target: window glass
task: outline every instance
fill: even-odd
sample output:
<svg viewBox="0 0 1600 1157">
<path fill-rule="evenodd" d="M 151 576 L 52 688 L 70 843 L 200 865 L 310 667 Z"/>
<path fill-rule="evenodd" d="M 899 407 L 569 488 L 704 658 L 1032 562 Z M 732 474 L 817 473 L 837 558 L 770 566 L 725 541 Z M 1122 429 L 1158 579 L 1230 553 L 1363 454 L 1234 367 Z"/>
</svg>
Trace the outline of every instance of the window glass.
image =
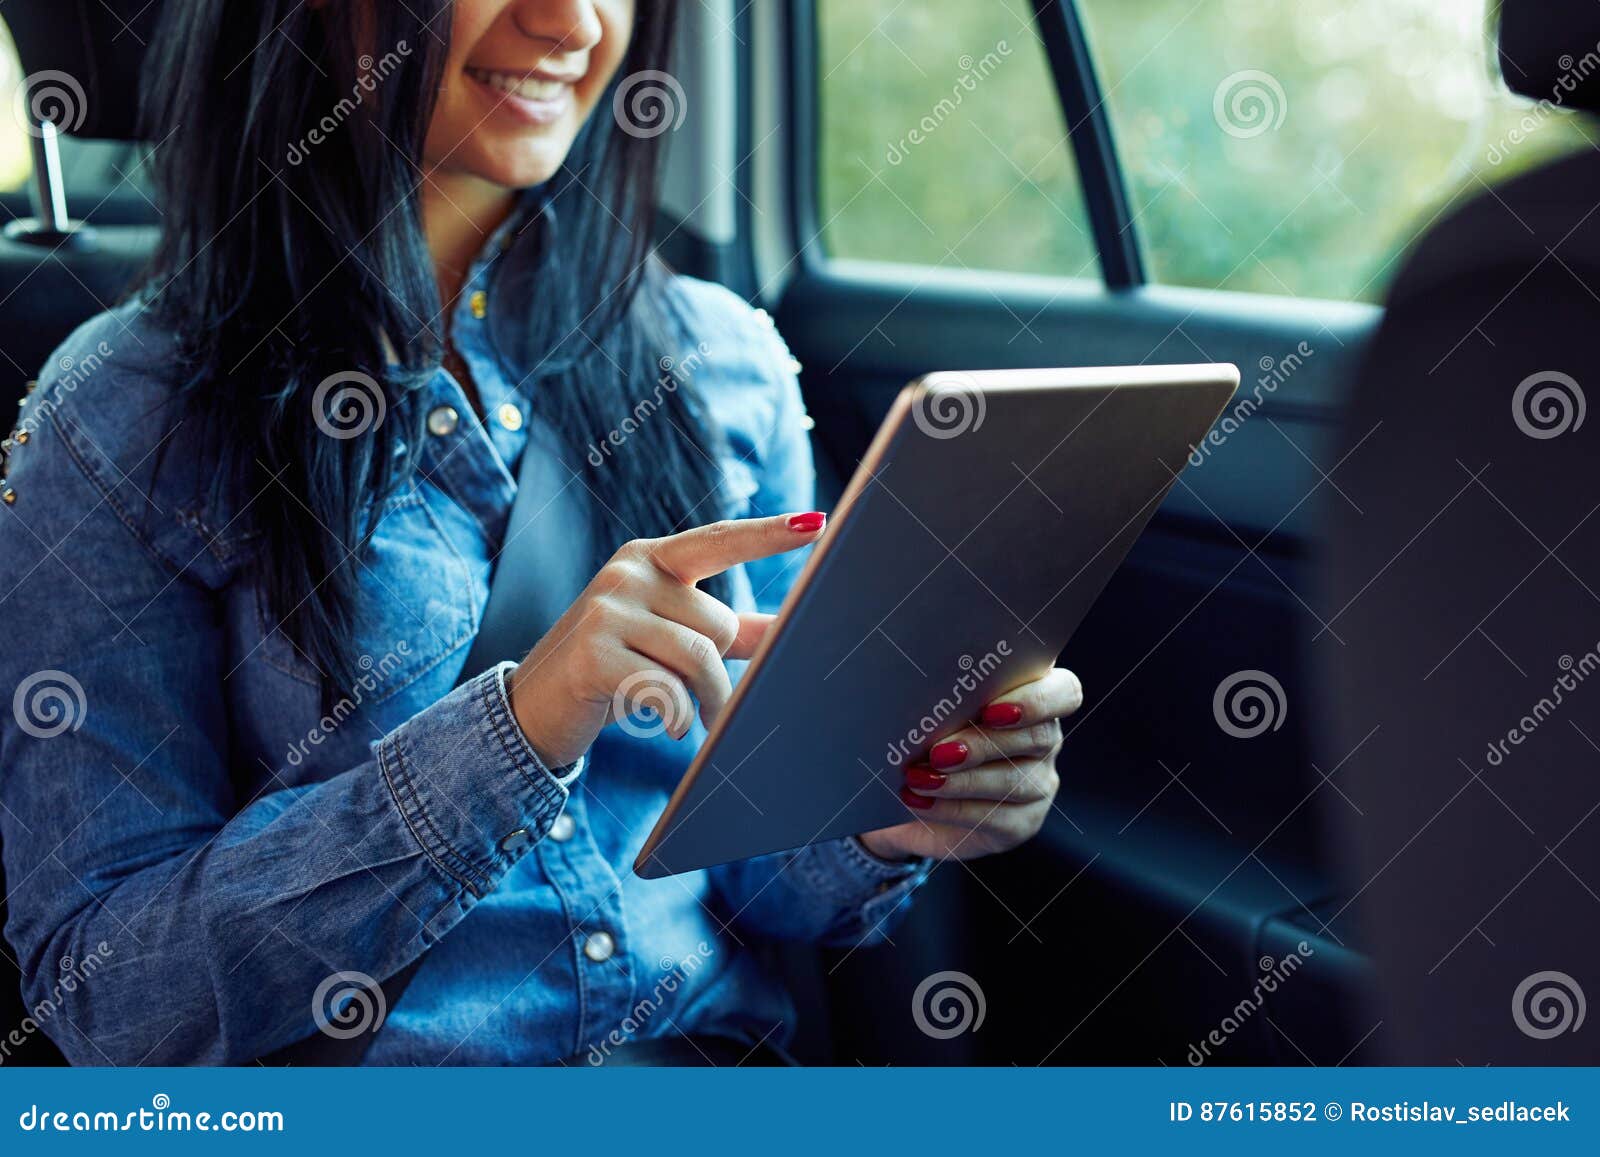
<svg viewBox="0 0 1600 1157">
<path fill-rule="evenodd" d="M 820 137 L 819 212 L 824 247 L 832 256 L 977 270 L 1097 277 L 1097 259 L 1054 82 L 1026 0 L 818 0 Z"/>
<path fill-rule="evenodd" d="M 1344 299 L 1379 300 L 1405 246 L 1450 202 L 1551 156 L 1587 144 L 1582 121 L 1513 97 L 1497 79 L 1483 0 L 1079 0 L 1113 121 L 1119 151 L 1152 279 L 1181 285 Z"/>
<path fill-rule="evenodd" d="M 31 165 L 27 145 L 27 136 L 16 114 L 18 89 L 21 79 L 21 71 L 9 33 L 0 20 L 0 192 L 11 191 L 22 187 L 30 171 Z"/>
</svg>

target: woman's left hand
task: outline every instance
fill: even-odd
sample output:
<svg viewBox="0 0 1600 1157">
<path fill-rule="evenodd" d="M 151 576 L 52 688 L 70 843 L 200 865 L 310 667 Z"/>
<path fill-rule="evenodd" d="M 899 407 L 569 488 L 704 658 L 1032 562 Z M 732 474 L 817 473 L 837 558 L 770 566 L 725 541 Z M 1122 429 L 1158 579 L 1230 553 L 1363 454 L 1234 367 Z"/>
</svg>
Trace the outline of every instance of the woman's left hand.
<svg viewBox="0 0 1600 1157">
<path fill-rule="evenodd" d="M 1054 763 L 1062 742 L 1061 718 L 1075 712 L 1082 703 L 1082 685 L 1071 671 L 1057 667 L 1039 680 L 1015 689 L 984 708 L 977 722 L 943 739 L 929 750 L 928 763 L 906 766 L 901 798 L 917 814 L 907 823 L 863 834 L 858 838 L 869 851 L 885 860 L 906 860 L 923 857 L 966 860 L 1014 848 L 1037 834 L 1060 786 Z"/>
</svg>

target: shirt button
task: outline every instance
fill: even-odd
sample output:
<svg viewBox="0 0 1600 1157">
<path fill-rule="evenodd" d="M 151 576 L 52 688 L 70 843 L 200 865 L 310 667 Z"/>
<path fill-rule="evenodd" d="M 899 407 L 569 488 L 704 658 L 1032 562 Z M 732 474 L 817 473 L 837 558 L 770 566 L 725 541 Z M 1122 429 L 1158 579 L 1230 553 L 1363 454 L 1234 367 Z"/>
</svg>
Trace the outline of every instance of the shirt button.
<svg viewBox="0 0 1600 1157">
<path fill-rule="evenodd" d="M 572 817 L 564 811 L 555 819 L 548 833 L 549 838 L 559 843 L 564 843 L 571 839 L 575 833 L 576 825 Z"/>
<path fill-rule="evenodd" d="M 598 963 L 603 962 L 611 958 L 615 951 L 616 946 L 613 938 L 608 932 L 599 931 L 587 936 L 583 946 L 583 952 L 590 961 Z"/>
<path fill-rule="evenodd" d="M 521 411 L 513 404 L 508 402 L 501 405 L 496 412 L 497 419 L 503 428 L 512 432 L 519 431 L 523 425 L 523 417 Z"/>
<path fill-rule="evenodd" d="M 474 319 L 483 320 L 487 314 L 487 293 L 480 290 L 472 293 L 469 299 L 469 309 Z"/>
<path fill-rule="evenodd" d="M 459 424 L 459 414 L 456 409 L 447 405 L 434 408 L 429 413 L 426 420 L 427 430 L 434 436 L 445 437 L 455 432 Z"/>
<path fill-rule="evenodd" d="M 507 854 L 514 855 L 524 850 L 533 843 L 533 837 L 526 828 L 519 828 L 505 836 L 500 842 L 501 849 Z"/>
</svg>

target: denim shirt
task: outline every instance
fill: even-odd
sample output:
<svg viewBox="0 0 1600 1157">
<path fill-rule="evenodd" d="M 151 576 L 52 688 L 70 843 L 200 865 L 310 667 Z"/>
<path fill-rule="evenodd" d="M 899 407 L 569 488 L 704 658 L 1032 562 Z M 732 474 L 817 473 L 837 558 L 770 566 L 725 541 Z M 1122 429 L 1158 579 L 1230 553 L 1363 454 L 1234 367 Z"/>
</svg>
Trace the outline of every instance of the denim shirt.
<svg viewBox="0 0 1600 1157">
<path fill-rule="evenodd" d="M 704 736 L 699 726 L 684 741 L 607 727 L 576 772 L 552 773 L 525 741 L 508 707 L 505 662 L 457 686 L 487 595 L 532 417 L 517 374 L 491 343 L 496 263 L 519 260 L 519 243 L 504 229 L 473 267 L 452 318 L 455 342 L 479 389 L 485 424 L 447 371 L 436 372 L 419 399 L 431 418 L 414 477 L 386 504 L 361 566 L 357 686 L 325 717 L 316 673 L 271 621 L 256 576 L 250 506 L 299 501 L 283 488 L 211 501 L 211 469 L 187 445 L 170 386 L 170 338 L 133 302 L 88 321 L 52 356 L 22 408 L 0 488 L 0 601 L 8 628 L 0 662 L 0 826 L 10 910 L 5 933 L 23 972 L 26 1005 L 72 1062 L 94 1064 L 245 1063 L 318 1031 L 342 1034 L 385 1018 L 366 1063 L 546 1063 L 581 1054 L 597 1060 L 634 1039 L 709 1032 L 782 1043 L 792 1032 L 794 1007 L 759 959 L 763 940 L 853 944 L 878 940 L 927 867 L 883 863 L 850 839 L 654 881 L 636 878 L 630 864 Z M 697 340 L 679 354 L 726 442 L 721 510 L 702 509 L 702 519 L 811 509 L 814 477 L 792 360 L 767 318 L 724 289 L 678 276 L 669 303 Z M 776 610 L 802 561 L 793 555 L 741 567 L 731 576 L 738 608 Z M 367 986 L 423 960 L 394 1008 Z"/>
</svg>

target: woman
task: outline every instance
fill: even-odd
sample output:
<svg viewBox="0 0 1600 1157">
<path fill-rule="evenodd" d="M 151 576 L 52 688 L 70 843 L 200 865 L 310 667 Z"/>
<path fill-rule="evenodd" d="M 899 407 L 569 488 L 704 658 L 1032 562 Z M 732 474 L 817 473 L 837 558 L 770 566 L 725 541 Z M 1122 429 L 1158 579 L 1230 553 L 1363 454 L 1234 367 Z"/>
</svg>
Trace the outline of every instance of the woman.
<svg viewBox="0 0 1600 1157">
<path fill-rule="evenodd" d="M 4 730 L 1 826 L 12 910 L 6 932 L 22 963 L 29 1007 L 53 1002 L 46 1029 L 74 1062 L 236 1064 L 387 1019 L 360 1058 L 370 1063 L 541 1063 L 607 1056 L 637 1040 L 782 1042 L 793 1012 L 750 948 L 766 937 L 855 944 L 875 940 L 935 859 L 976 857 L 1015 845 L 1036 832 L 1055 793 L 1059 722 L 1081 696 L 1064 670 L 1008 695 L 905 774 L 906 823 L 797 852 L 646 883 L 628 865 L 730 690 L 724 659 L 748 658 L 822 524 L 789 356 L 764 319 L 722 289 L 664 273 L 648 251 L 658 133 L 637 123 L 616 82 L 665 65 L 672 5 L 628 0 L 467 0 L 427 3 L 171 0 L 148 70 L 164 240 L 135 299 L 85 325 L 52 358 L 14 438 L 0 548 L 37 623 L 0 656 L 20 726 Z M 523 661 L 467 670 L 525 454 L 557 467 L 547 502 L 571 517 L 540 580 L 559 617 Z M 686 703 L 692 694 L 701 720 L 668 710 L 670 730 L 606 724 L 640 702 Z M 56 972 L 94 954 L 94 976 L 64 992 Z"/>
</svg>

